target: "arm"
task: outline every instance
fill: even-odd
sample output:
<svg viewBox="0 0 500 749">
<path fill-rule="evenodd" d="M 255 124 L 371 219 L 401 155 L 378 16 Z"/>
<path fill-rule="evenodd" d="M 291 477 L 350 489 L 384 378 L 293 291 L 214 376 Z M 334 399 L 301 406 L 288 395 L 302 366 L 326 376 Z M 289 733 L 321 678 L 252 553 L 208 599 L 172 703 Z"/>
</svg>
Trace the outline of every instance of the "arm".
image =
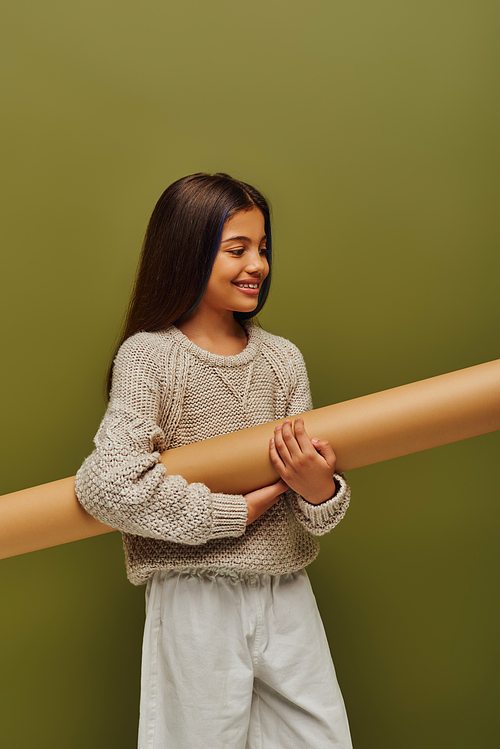
<svg viewBox="0 0 500 749">
<path fill-rule="evenodd" d="M 246 499 L 241 495 L 213 493 L 202 483 L 189 483 L 179 475 L 168 475 L 160 460 L 160 451 L 165 450 L 165 434 L 159 425 L 162 405 L 162 392 L 170 385 L 163 380 L 164 368 L 160 366 L 159 353 L 147 334 L 137 334 L 124 343 L 116 358 L 109 406 L 95 439 L 96 448 L 83 464 L 76 476 L 75 489 L 80 503 L 89 513 L 102 522 L 127 533 L 189 544 L 200 544 L 214 538 L 238 536 L 244 533 L 248 516 Z"/>
<path fill-rule="evenodd" d="M 270 459 L 279 475 L 290 487 L 286 494 L 291 507 L 299 522 L 315 535 L 322 535 L 337 525 L 344 516 L 349 504 L 350 496 L 350 489 L 342 474 L 335 473 L 336 456 L 329 442 L 325 440 L 318 440 L 313 444 L 305 430 L 303 420 L 298 418 L 292 431 L 291 424 L 284 424 L 282 429 L 276 428 L 273 440 L 270 444 Z M 287 416 L 291 416 L 311 410 L 313 407 L 306 367 L 301 352 L 292 345 L 291 359 L 296 379 L 290 395 L 287 410 Z"/>
<path fill-rule="evenodd" d="M 318 409 L 304 415 L 312 433 L 322 435 L 333 441 L 343 470 L 350 470 L 484 434 L 500 429 L 500 359 Z M 105 533 L 112 529 L 92 520 L 79 506 L 74 495 L 74 478 L 70 478 L 4 495 L 0 503 L 0 559 Z M 216 491 L 246 492 L 259 484 L 270 483 L 276 479 L 276 472 L 269 459 L 269 425 L 262 424 L 255 427 L 170 451 L 171 464 L 176 466 L 171 472 L 184 473 L 193 481 L 201 479 Z M 248 456 L 244 464 L 237 456 L 242 454 Z M 218 458 L 217 473 L 213 469 L 214 461 Z"/>
<path fill-rule="evenodd" d="M 287 420 L 275 429 L 275 437 L 270 440 L 270 458 L 277 472 L 290 488 L 287 494 L 288 500 L 298 520 L 315 535 L 321 535 L 332 529 L 344 516 L 350 500 L 350 490 L 343 475 L 335 473 L 336 457 L 330 444 L 325 440 L 310 439 L 305 430 L 303 419 L 299 418 L 294 421 L 293 430 L 291 421 Z"/>
</svg>

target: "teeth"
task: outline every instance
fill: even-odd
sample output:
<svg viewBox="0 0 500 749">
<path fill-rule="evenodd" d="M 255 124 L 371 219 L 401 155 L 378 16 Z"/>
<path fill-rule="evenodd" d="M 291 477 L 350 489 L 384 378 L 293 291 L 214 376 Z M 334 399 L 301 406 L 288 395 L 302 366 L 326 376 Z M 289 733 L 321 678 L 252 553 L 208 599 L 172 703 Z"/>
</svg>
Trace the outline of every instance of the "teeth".
<svg viewBox="0 0 500 749">
<path fill-rule="evenodd" d="M 240 283 L 236 285 L 242 288 L 258 288 L 258 284 L 242 284 Z"/>
</svg>

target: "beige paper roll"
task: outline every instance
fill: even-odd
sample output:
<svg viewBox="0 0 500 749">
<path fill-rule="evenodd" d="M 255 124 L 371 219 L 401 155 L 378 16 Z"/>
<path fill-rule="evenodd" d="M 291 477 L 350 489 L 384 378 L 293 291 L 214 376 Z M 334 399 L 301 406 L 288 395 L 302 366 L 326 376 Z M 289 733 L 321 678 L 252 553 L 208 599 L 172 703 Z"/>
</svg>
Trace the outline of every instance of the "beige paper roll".
<svg viewBox="0 0 500 749">
<path fill-rule="evenodd" d="M 347 471 L 500 429 L 500 360 L 487 363 L 321 408 L 302 414 L 309 436 L 328 440 L 334 448 L 337 458 L 337 471 Z M 183 475 L 190 482 L 201 481 L 217 492 L 244 493 L 276 481 L 278 477 L 268 457 L 269 441 L 275 426 L 284 420 L 272 422 L 162 453 L 162 461 L 169 472 Z"/>
<path fill-rule="evenodd" d="M 328 439 L 336 450 L 338 470 L 345 471 L 383 461 L 500 429 L 500 360 L 491 362 L 314 410 L 303 415 L 309 436 Z M 113 530 L 88 515 L 77 502 L 74 492 L 74 476 L 3 496 L 0 500 L 0 559 L 105 533 Z M 169 473 L 183 475 L 189 482 L 202 481 L 214 491 L 230 493 L 245 493 L 274 482 L 278 478 L 268 456 L 269 440 L 276 425 L 283 419 L 165 452 L 161 458 Z"/>
</svg>

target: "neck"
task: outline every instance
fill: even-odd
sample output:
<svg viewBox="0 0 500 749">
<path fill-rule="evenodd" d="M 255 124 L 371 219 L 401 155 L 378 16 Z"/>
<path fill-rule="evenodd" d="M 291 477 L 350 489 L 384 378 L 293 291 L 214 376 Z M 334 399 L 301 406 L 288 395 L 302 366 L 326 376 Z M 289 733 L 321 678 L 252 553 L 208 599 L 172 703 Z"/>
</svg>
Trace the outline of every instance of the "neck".
<svg viewBox="0 0 500 749">
<path fill-rule="evenodd" d="M 181 331 L 185 335 L 198 346 L 215 354 L 226 356 L 238 354 L 246 347 L 247 337 L 245 330 L 234 318 L 232 311 L 221 312 L 197 308 L 192 314 L 178 321 L 176 325 Z"/>
</svg>

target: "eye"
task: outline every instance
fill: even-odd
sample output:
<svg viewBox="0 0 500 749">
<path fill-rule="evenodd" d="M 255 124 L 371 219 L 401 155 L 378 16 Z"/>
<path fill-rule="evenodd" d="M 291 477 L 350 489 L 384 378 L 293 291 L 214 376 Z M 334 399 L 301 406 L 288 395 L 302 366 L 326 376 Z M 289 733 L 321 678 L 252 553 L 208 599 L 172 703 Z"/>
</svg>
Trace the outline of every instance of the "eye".
<svg viewBox="0 0 500 749">
<path fill-rule="evenodd" d="M 261 249 L 260 247 L 259 253 L 262 255 L 267 256 L 268 252 L 267 247 L 262 247 Z"/>
<path fill-rule="evenodd" d="M 232 250 L 228 251 L 233 255 L 239 257 L 243 254 L 244 250 L 243 248 L 239 249 Z"/>
</svg>

